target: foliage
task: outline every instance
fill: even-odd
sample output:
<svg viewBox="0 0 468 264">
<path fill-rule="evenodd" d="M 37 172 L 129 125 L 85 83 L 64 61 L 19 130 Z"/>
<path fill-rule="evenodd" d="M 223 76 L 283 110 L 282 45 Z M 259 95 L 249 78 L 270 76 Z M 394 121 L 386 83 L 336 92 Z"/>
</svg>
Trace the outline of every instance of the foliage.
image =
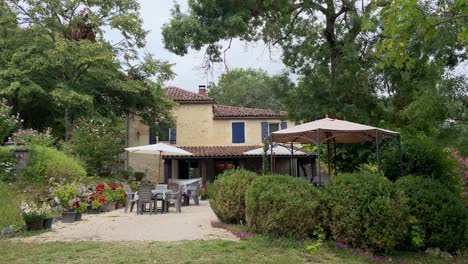
<svg viewBox="0 0 468 264">
<path fill-rule="evenodd" d="M 1 182 L 0 183 L 0 229 L 4 228 L 11 225 L 16 229 L 20 229 L 25 225 L 24 221 L 22 217 L 22 212 L 20 208 L 22 200 L 18 190 L 15 186 Z"/>
<path fill-rule="evenodd" d="M 125 204 L 127 197 L 125 189 L 121 183 L 117 184 L 116 189 L 114 191 L 114 200 L 119 202 L 123 204 Z"/>
<path fill-rule="evenodd" d="M 59 186 L 54 190 L 54 194 L 57 198 L 59 202 L 63 209 L 67 210 L 71 210 L 75 208 L 76 197 L 79 193 L 78 189 L 74 185 L 70 184 L 65 184 L 60 186 Z"/>
<path fill-rule="evenodd" d="M 401 145 L 402 161 L 400 166 L 400 156 L 398 148 L 395 144 L 392 144 L 382 150 L 382 170 L 387 178 L 394 180 L 398 179 L 402 175 L 416 175 L 436 179 L 448 186 L 453 190 L 459 189 L 458 178 L 455 160 L 450 152 L 446 151 L 431 138 L 423 135 L 403 135 Z"/>
<path fill-rule="evenodd" d="M 255 108 L 270 109 L 276 111 L 284 110 L 284 108 L 275 96 L 274 89 L 284 89 L 285 86 L 290 86 L 292 85 L 289 79 L 286 75 L 281 75 L 269 76 L 264 70 L 248 69 L 237 68 L 222 74 L 217 84 L 211 84 L 209 87 L 209 96 L 216 99 L 216 103 L 232 106 L 237 106 Z"/>
<path fill-rule="evenodd" d="M 465 250 L 468 246 L 468 236 L 467 232 L 468 224 L 468 210 L 457 195 L 451 192 L 436 180 L 412 176 L 407 176 L 399 179 L 396 183 L 396 187 L 401 190 L 408 198 L 408 203 L 413 220 L 411 225 L 415 234 L 407 235 L 406 244 L 409 249 L 428 248 L 439 248 L 445 251 L 454 252 L 458 250 Z M 421 239 L 418 243 L 414 243 L 414 236 Z"/>
<path fill-rule="evenodd" d="M 20 120 L 19 115 L 20 114 L 13 115 L 11 114 L 12 110 L 11 106 L 7 105 L 7 101 L 5 99 L 1 99 L 0 102 L 0 143 L 3 143 L 6 137 L 9 136 L 12 131 L 19 126 L 20 126 L 22 120 Z"/>
<path fill-rule="evenodd" d="M 200 188 L 199 193 L 200 197 L 203 198 L 208 198 L 208 189 L 207 185 L 204 185 Z"/>
<path fill-rule="evenodd" d="M 55 149 L 43 147 L 34 147 L 32 150 L 32 159 L 30 164 L 25 169 L 23 173 L 24 177 L 30 181 L 43 182 L 47 182 L 51 178 L 62 178 L 70 182 L 77 180 L 82 177 L 86 176 L 86 172 L 82 166 L 73 158 L 69 157 L 62 152 Z"/>
<path fill-rule="evenodd" d="M 79 213 L 85 213 L 87 210 L 87 206 L 86 202 L 82 201 L 76 201 L 74 205 L 76 209 L 76 212 Z"/>
<path fill-rule="evenodd" d="M 140 181 L 145 177 L 145 173 L 144 172 L 136 171 L 133 173 L 133 177 L 134 176 L 136 181 Z"/>
<path fill-rule="evenodd" d="M 42 1 L 8 0 L 0 3 L 2 40 L 0 44 L 0 95 L 6 98 L 25 120 L 25 126 L 42 130 L 50 126 L 57 137 L 69 139 L 74 120 L 97 113 L 107 116 L 122 116 L 126 114 L 135 114 L 141 116 L 147 122 L 170 120 L 171 101 L 166 97 L 161 87 L 163 82 L 173 76 L 170 63 L 157 60 L 149 54 L 139 57 L 137 50 L 144 47 L 147 33 L 143 28 L 143 22 L 140 17 L 140 5 L 136 0 L 124 1 L 110 1 L 104 0 L 90 1 L 59 0 L 48 4 Z M 109 30 L 118 35 L 118 43 L 107 40 L 104 33 Z M 28 24 L 28 28 L 20 26 Z"/>
<path fill-rule="evenodd" d="M 125 138 L 125 129 L 124 124 L 121 120 L 116 120 L 100 117 L 82 118 L 76 122 L 72 132 L 71 139 L 68 143 L 67 146 L 71 154 L 80 158 L 85 163 L 85 167 L 88 173 L 92 175 L 110 175 L 115 168 L 116 165 L 122 162 L 122 156 Z"/>
<path fill-rule="evenodd" d="M 246 218 L 248 226 L 256 233 L 265 233 L 302 238 L 311 233 L 315 227 L 319 224 L 319 192 L 315 187 L 304 180 L 285 175 L 265 175 L 254 180 L 248 189 L 246 195 Z"/>
<path fill-rule="evenodd" d="M 15 181 L 16 177 L 15 173 L 16 163 L 14 155 L 12 151 L 9 147 L 1 147 L 0 145 L 0 182 L 10 182 Z"/>
<path fill-rule="evenodd" d="M 109 187 L 102 183 L 100 184 L 98 184 L 95 190 L 90 194 L 89 199 L 92 208 L 95 209 L 99 208 L 102 206 L 107 204 L 108 203 L 108 199 L 105 195 L 104 192 L 106 191 L 106 187 Z"/>
<path fill-rule="evenodd" d="M 315 255 L 317 254 L 319 249 L 322 247 L 325 237 L 325 233 L 323 229 L 324 228 L 318 228 L 314 230 L 313 234 L 316 238 L 315 240 L 311 242 L 307 245 L 306 249 L 311 255 Z"/>
<path fill-rule="evenodd" d="M 397 248 L 408 230 L 408 222 L 409 214 L 407 200 L 402 192 L 394 187 L 392 183 L 384 177 L 370 172 L 363 171 L 357 173 L 341 174 L 334 178 L 333 182 L 324 188 L 323 211 L 325 224 L 333 238 L 338 241 L 350 244 L 353 246 L 379 252 L 384 251 L 391 251 Z"/>
<path fill-rule="evenodd" d="M 226 171 L 214 181 L 214 186 L 210 194 L 210 205 L 216 215 L 222 222 L 229 223 L 241 223 L 245 222 L 246 207 L 245 196 L 247 189 L 256 176 L 257 175 L 253 172 L 241 169 L 239 170 L 234 170 Z"/>
<path fill-rule="evenodd" d="M 30 146 L 28 147 L 34 146 L 53 147 L 55 140 L 51 135 L 50 133 L 50 129 L 47 130 L 43 133 L 36 131 L 38 130 L 30 129 L 20 129 L 12 134 L 11 141 L 12 142 L 16 145 L 23 145 Z"/>
<path fill-rule="evenodd" d="M 23 201 L 21 205 L 22 216 L 25 222 L 28 223 L 34 222 L 42 220 L 46 218 L 46 215 L 50 213 L 50 206 L 44 203 L 41 207 L 34 203 L 28 203 Z"/>
</svg>

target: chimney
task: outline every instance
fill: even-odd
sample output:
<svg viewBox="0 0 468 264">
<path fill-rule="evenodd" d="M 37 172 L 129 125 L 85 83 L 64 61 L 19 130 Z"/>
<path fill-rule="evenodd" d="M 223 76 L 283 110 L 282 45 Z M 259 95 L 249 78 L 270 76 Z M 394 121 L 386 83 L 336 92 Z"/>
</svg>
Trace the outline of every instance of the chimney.
<svg viewBox="0 0 468 264">
<path fill-rule="evenodd" d="M 206 96 L 206 85 L 199 85 L 199 95 L 204 96 Z"/>
</svg>

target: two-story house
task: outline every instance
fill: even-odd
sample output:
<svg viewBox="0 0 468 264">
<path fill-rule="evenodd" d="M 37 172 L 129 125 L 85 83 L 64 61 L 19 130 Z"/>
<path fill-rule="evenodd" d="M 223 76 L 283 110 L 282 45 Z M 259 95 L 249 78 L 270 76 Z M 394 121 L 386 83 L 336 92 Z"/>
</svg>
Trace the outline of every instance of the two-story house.
<svg viewBox="0 0 468 264">
<path fill-rule="evenodd" d="M 169 87 L 165 88 L 166 95 L 177 103 L 172 112 L 176 121 L 174 127 L 166 128 L 158 128 L 157 132 L 140 122 L 137 117 L 131 117 L 127 119 L 127 146 L 130 147 L 157 143 L 161 142 L 173 145 L 194 154 L 190 156 L 173 156 L 163 155 L 162 160 L 163 164 L 159 164 L 159 158 L 153 155 L 128 153 L 128 166 L 137 171 L 144 171 L 148 179 L 155 181 L 159 167 L 161 171 L 160 182 L 165 181 L 169 178 L 179 179 L 196 178 L 201 177 L 205 180 L 212 181 L 219 174 L 225 170 L 239 167 L 260 172 L 262 165 L 262 153 L 263 143 L 270 133 L 293 125 L 291 121 L 285 120 L 287 116 L 286 112 L 275 113 L 273 110 L 228 106 L 216 104 L 215 100 L 207 96 L 205 86 L 199 86 L 199 94 L 175 87 Z M 314 156 L 309 153 L 300 152 L 292 160 L 290 153 L 283 152 L 275 154 L 275 173 L 289 174 L 293 168 L 298 171 L 300 166 L 314 163 Z"/>
</svg>

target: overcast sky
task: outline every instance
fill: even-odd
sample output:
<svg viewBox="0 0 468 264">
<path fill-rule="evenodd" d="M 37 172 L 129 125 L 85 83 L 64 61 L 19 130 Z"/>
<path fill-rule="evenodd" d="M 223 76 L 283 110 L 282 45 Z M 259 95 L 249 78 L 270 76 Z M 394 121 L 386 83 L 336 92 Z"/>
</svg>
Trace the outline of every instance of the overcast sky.
<svg viewBox="0 0 468 264">
<path fill-rule="evenodd" d="M 172 68 L 177 75 L 174 79 L 167 82 L 166 85 L 171 85 L 194 91 L 198 90 L 198 85 L 217 80 L 224 70 L 224 65 L 220 65 L 210 74 L 206 74 L 201 68 L 203 61 L 204 50 L 199 52 L 193 51 L 182 57 L 174 54 L 164 49 L 162 40 L 161 27 L 170 20 L 170 11 L 173 6 L 173 1 L 169 0 L 140 0 L 141 6 L 141 13 L 144 23 L 144 28 L 150 32 L 147 38 L 147 45 L 146 50 L 154 55 L 158 59 L 166 60 L 176 65 Z M 251 44 L 247 45 L 239 41 L 233 41 L 231 48 L 227 54 L 227 62 L 230 69 L 239 67 L 246 68 L 261 68 L 272 74 L 277 74 L 282 72 L 285 68 L 280 59 L 281 52 L 278 49 L 270 53 L 264 44 Z M 185 0 L 178 0 L 178 3 L 182 6 L 182 10 L 186 10 L 187 5 Z"/>
</svg>

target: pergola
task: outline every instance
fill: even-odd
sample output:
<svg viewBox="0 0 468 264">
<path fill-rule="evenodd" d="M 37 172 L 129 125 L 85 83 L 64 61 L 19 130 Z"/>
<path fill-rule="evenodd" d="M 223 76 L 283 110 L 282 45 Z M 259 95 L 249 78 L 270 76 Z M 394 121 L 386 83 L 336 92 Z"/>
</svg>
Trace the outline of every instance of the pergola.
<svg viewBox="0 0 468 264">
<path fill-rule="evenodd" d="M 270 142 L 272 147 L 275 143 L 290 143 L 292 147 L 293 143 L 309 144 L 313 144 L 317 145 L 318 169 L 317 174 L 319 177 L 319 185 L 322 184 L 320 161 L 320 148 L 321 144 L 327 144 L 328 168 L 329 176 L 331 176 L 330 153 L 330 143 L 352 143 L 375 142 L 377 159 L 378 172 L 380 173 L 380 153 L 379 144 L 383 139 L 390 138 L 397 140 L 400 149 L 400 133 L 375 127 L 342 120 L 328 118 L 326 115 L 326 118 L 303 124 L 278 131 L 272 133 L 270 137 Z M 401 158 L 401 149 L 400 156 Z"/>
</svg>

